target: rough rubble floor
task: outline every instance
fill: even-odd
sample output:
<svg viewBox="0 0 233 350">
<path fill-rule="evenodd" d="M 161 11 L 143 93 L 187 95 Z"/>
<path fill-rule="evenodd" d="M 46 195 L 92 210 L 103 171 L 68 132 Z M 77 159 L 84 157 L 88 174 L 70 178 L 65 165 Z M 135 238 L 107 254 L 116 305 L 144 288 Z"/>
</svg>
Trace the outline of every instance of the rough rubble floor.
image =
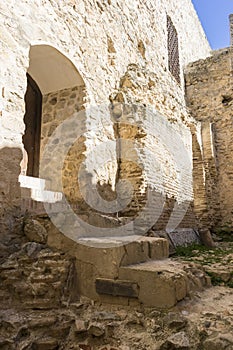
<svg viewBox="0 0 233 350">
<path fill-rule="evenodd" d="M 233 289 L 225 285 L 211 287 L 201 292 L 196 292 L 188 299 L 184 300 L 171 310 L 161 311 L 139 307 L 126 307 L 102 305 L 83 298 L 73 302 L 69 291 L 72 287 L 72 261 L 60 252 L 51 251 L 44 243 L 29 242 L 25 238 L 22 245 L 13 239 L 15 246 L 15 251 L 6 255 L 7 245 L 1 247 L 5 252 L 1 258 L 0 273 L 0 294 L 1 300 L 0 323 L 0 349 L 7 350 L 30 350 L 76 349 L 91 350 L 124 350 L 149 349 L 154 350 L 191 349 L 210 350 L 233 349 Z M 218 262 L 218 270 L 226 269 L 226 261 L 229 261 L 231 246 L 224 256 Z M 205 265 L 206 259 L 202 260 L 198 252 L 199 261 Z M 180 257 L 175 259 L 184 259 Z"/>
</svg>

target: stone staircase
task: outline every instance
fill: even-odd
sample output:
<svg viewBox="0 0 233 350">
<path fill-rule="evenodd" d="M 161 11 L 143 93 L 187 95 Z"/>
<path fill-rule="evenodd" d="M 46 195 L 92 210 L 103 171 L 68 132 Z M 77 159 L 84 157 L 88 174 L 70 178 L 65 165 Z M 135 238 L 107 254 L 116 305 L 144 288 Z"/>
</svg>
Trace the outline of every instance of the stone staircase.
<svg viewBox="0 0 233 350">
<path fill-rule="evenodd" d="M 173 307 L 178 302 L 188 296 L 193 291 L 200 290 L 204 287 L 210 285 L 209 278 L 204 272 L 202 268 L 190 263 L 181 263 L 169 258 L 169 244 L 167 239 L 159 237 L 130 236 L 93 238 L 79 238 L 75 241 L 63 235 L 56 227 L 51 225 L 50 220 L 43 217 L 40 221 L 28 218 L 24 223 L 24 233 L 28 239 L 35 241 L 26 243 L 20 251 L 14 254 L 1 265 L 0 274 L 2 287 L 11 291 L 14 300 L 22 301 L 27 307 L 45 308 L 47 304 L 54 308 L 65 298 L 77 299 L 80 295 L 102 303 L 125 305 L 137 305 L 142 304 L 148 307 L 163 308 Z M 70 279 L 76 283 L 70 288 Z M 72 291 L 72 297 L 68 294 Z M 65 288 L 69 292 L 65 293 Z"/>
<path fill-rule="evenodd" d="M 174 306 L 178 302 L 190 295 L 192 291 L 200 290 L 204 287 L 210 285 L 209 278 L 205 274 L 201 267 L 197 267 L 193 264 L 185 264 L 169 259 L 169 245 L 167 240 L 163 238 L 135 236 L 131 237 L 121 237 L 87 238 L 80 239 L 70 247 L 69 251 L 76 259 L 76 265 L 78 284 L 78 291 L 80 295 L 83 295 L 93 300 L 106 303 L 124 305 L 135 305 L 142 304 L 147 307 L 164 308 L 169 308 Z"/>
<path fill-rule="evenodd" d="M 173 307 L 178 302 L 191 294 L 192 290 L 199 290 L 210 284 L 209 279 L 205 274 L 202 269 L 195 266 L 186 265 L 169 259 L 169 243 L 165 238 L 152 237 L 132 236 L 118 237 L 80 238 L 72 240 L 61 234 L 58 229 L 51 228 L 51 223 L 46 228 L 48 235 L 48 245 L 53 248 L 57 248 L 75 259 L 75 266 L 77 273 L 77 285 L 76 296 L 83 295 L 93 300 L 111 304 L 128 305 L 142 304 L 148 307 L 165 308 Z M 20 176 L 22 191 L 25 195 L 24 201 L 34 199 L 33 203 L 40 204 L 44 201 L 51 203 L 61 200 L 59 193 L 44 192 L 45 180 Z M 41 303 L 48 304 L 43 283 L 54 283 L 53 279 L 55 275 L 49 277 L 39 270 L 39 266 L 30 274 L 30 281 L 34 286 L 31 292 L 27 287 L 27 283 L 21 282 L 17 283 L 18 294 L 25 295 L 25 304 L 29 292 L 29 304 L 32 303 L 31 295 L 35 294 L 34 299 L 37 306 L 41 296 Z M 16 278 L 21 276 L 13 276 L 14 271 L 7 267 L 2 273 L 6 280 L 5 284 L 11 281 L 11 277 Z M 32 212 L 40 212 L 40 206 L 33 205 Z M 73 226 L 66 217 L 65 224 Z M 59 262 L 56 262 L 58 274 L 59 274 Z M 61 295 L 57 295 L 53 300 L 59 299 Z M 56 281 L 58 288 L 60 288 L 59 281 Z M 27 269 L 21 273 L 27 274 Z M 42 277 L 37 277 L 38 272 Z M 30 231 L 34 230 L 32 225 Z M 63 262 L 61 260 L 61 271 Z M 28 239 L 31 239 L 31 232 Z M 41 224 L 45 226 L 43 220 Z"/>
</svg>

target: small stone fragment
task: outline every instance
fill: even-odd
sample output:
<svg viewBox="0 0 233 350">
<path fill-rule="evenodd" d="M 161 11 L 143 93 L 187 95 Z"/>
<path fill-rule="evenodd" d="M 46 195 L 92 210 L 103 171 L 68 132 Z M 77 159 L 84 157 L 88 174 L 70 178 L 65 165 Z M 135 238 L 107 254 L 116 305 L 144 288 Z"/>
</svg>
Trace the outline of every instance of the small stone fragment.
<svg viewBox="0 0 233 350">
<path fill-rule="evenodd" d="M 174 312 L 171 312 L 167 314 L 164 319 L 164 323 L 170 328 L 175 329 L 178 331 L 185 327 L 187 324 L 187 320 L 184 316 Z"/>
<path fill-rule="evenodd" d="M 87 325 L 85 321 L 77 319 L 76 321 L 75 319 L 75 325 L 76 329 L 75 329 L 77 333 L 82 333 L 87 331 Z"/>
<path fill-rule="evenodd" d="M 26 253 L 29 257 L 33 257 L 37 255 L 43 248 L 44 247 L 40 244 L 35 242 L 29 242 L 27 243 L 22 247 Z"/>
<path fill-rule="evenodd" d="M 175 349 L 183 350 L 187 350 L 191 349 L 189 340 L 185 332 L 180 332 L 171 336 L 161 345 L 160 350 L 177 350 Z"/>
<path fill-rule="evenodd" d="M 98 323 L 94 323 L 90 324 L 90 325 L 88 329 L 88 333 L 96 337 L 100 337 L 104 335 L 105 334 L 105 330 L 102 324 Z"/>
</svg>

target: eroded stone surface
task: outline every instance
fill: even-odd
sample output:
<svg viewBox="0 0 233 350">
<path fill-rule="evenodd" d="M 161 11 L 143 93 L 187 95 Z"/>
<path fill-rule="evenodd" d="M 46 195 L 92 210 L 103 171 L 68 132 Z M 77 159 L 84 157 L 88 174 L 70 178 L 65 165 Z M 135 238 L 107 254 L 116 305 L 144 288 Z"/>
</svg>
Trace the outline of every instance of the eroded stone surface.
<svg viewBox="0 0 233 350">
<path fill-rule="evenodd" d="M 88 173 L 92 169 L 96 177 L 95 181 L 99 191 L 108 199 L 116 196 L 115 188 L 119 173 L 132 181 L 135 192 L 131 206 L 124 208 L 122 215 L 128 217 L 134 216 L 144 207 L 147 186 L 160 193 L 160 188 L 153 163 L 143 149 L 156 149 L 154 139 L 150 134 L 156 132 L 156 125 L 146 137 L 143 127 L 147 124 L 147 120 L 135 128 L 135 118 L 130 121 L 134 124 L 132 128 L 121 125 L 120 135 L 130 139 L 137 139 L 139 152 L 137 166 L 123 161 L 121 170 L 117 164 L 116 147 L 117 132 L 108 108 L 114 106 L 114 114 L 117 118 L 121 114 L 115 103 L 123 103 L 151 107 L 160 112 L 167 124 L 168 139 L 172 139 L 172 129 L 176 131 L 184 144 L 191 160 L 191 136 L 188 124 L 193 123 L 186 108 L 184 93 L 183 68 L 189 63 L 209 55 L 210 49 L 199 21 L 190 1 L 184 0 L 178 2 L 165 0 L 158 4 L 138 0 L 129 2 L 97 1 L 92 4 L 84 0 L 79 2 L 71 1 L 62 4 L 58 1 L 36 1 L 16 3 L 10 0 L 7 4 L 1 4 L 1 70 L 1 125 L 2 129 L 0 143 L 2 151 L 1 161 L 2 187 L 1 203 L 11 207 L 18 202 L 20 196 L 17 180 L 20 171 L 19 166 L 24 153 L 22 165 L 25 173 L 26 158 L 23 150 L 22 136 L 25 131 L 24 117 L 25 111 L 26 73 L 28 72 L 37 83 L 43 95 L 42 112 L 42 131 L 41 154 L 54 129 L 75 112 L 78 114 L 82 108 L 89 109 L 96 104 L 103 104 L 100 113 L 87 113 L 82 128 L 82 138 L 78 147 L 73 149 L 67 157 L 73 159 L 78 148 L 76 168 L 65 162 L 63 171 L 66 194 L 73 200 L 79 198 L 79 190 L 68 179 L 74 179 L 78 164 L 85 160 Z M 173 162 L 170 156 L 159 146 L 157 150 L 159 161 L 169 169 L 164 175 L 166 179 L 163 185 L 167 196 L 165 217 L 158 227 L 164 227 L 174 204 L 173 197 L 177 200 L 180 193 L 188 193 L 188 200 L 192 201 L 192 188 L 190 176 L 178 185 Z M 181 84 L 179 85 L 168 69 L 167 35 L 167 14 L 171 17 L 179 37 L 181 73 Z M 112 143 L 112 148 L 105 145 L 93 161 L 90 151 L 108 142 Z M 106 164 L 100 166 L 104 153 L 107 158 Z M 126 121 L 129 125 L 131 112 L 124 114 L 129 117 Z M 186 227 L 194 220 L 187 218 Z M 11 147 L 16 149 L 9 158 Z M 55 173 L 56 167 L 47 162 L 47 166 L 51 165 Z M 140 168 L 142 163 L 145 172 Z M 142 228 L 147 220 L 146 215 Z"/>
<path fill-rule="evenodd" d="M 205 224 L 212 228 L 221 227 L 232 227 L 232 215 L 231 211 L 232 205 L 232 190 L 233 186 L 232 175 L 232 103 L 233 99 L 232 92 L 232 48 L 227 48 L 213 52 L 212 57 L 205 60 L 201 60 L 194 63 L 189 66 L 186 71 L 186 81 L 187 103 L 190 108 L 192 116 L 199 122 L 201 127 L 200 134 L 202 141 L 202 147 L 200 144 L 203 154 L 202 164 L 204 168 L 204 176 L 205 180 L 204 187 L 201 178 L 198 174 L 197 170 L 201 163 L 198 164 L 198 151 L 194 153 L 197 161 L 195 165 L 196 170 L 194 174 L 194 191 L 196 191 L 196 201 L 197 209 Z M 206 212 L 204 208 L 208 208 Z"/>
</svg>

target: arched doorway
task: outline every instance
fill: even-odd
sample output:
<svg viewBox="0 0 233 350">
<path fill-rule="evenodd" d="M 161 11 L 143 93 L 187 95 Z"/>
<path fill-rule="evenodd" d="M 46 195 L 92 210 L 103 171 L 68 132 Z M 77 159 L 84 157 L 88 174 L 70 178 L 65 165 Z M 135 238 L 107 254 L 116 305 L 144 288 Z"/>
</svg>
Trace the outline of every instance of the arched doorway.
<svg viewBox="0 0 233 350">
<path fill-rule="evenodd" d="M 20 179 L 21 187 L 31 188 L 31 198 L 37 201 L 48 201 L 48 196 L 53 201 L 55 194 L 59 192 L 55 181 L 51 182 L 49 176 L 45 179 L 45 174 L 41 177 L 40 160 L 42 159 L 44 150 L 52 135 L 56 128 L 68 118 L 78 112 L 84 109 L 84 105 L 86 97 L 86 89 L 83 79 L 74 65 L 68 58 L 55 48 L 49 45 L 39 45 L 31 46 L 29 54 L 29 65 L 27 73 L 27 88 L 25 96 L 25 114 L 24 118 L 25 126 L 25 132 L 23 137 L 24 151 L 23 161 L 21 163 L 21 172 Z M 80 157 L 77 161 L 77 150 L 73 150 L 75 154 L 69 154 L 64 164 L 64 170 L 62 175 L 64 188 L 65 192 L 69 198 L 72 196 L 74 186 L 71 182 L 77 179 L 75 170 L 72 172 L 66 171 L 67 164 L 73 164 L 72 168 L 77 168 L 83 156 L 85 139 L 77 146 L 80 151 Z M 85 124 L 85 114 L 83 123 Z"/>
<path fill-rule="evenodd" d="M 72 108 L 65 103 L 63 99 L 69 100 L 70 95 L 74 100 L 73 112 L 83 108 L 85 96 L 85 85 L 83 79 L 74 65 L 68 58 L 55 48 L 49 45 L 42 44 L 31 46 L 29 54 L 29 65 L 27 73 L 27 88 L 25 96 L 25 114 L 24 118 L 25 126 L 25 132 L 23 136 L 24 152 L 24 158 L 21 164 L 21 174 L 34 177 L 39 177 L 40 165 L 40 158 L 44 147 L 48 139 L 48 134 L 51 134 L 58 125 L 72 113 Z M 51 108 L 50 101 L 52 104 L 53 111 L 48 113 L 48 109 Z M 48 132 L 48 123 L 51 122 L 51 126 Z M 64 98 L 61 95 L 67 96 Z"/>
</svg>

